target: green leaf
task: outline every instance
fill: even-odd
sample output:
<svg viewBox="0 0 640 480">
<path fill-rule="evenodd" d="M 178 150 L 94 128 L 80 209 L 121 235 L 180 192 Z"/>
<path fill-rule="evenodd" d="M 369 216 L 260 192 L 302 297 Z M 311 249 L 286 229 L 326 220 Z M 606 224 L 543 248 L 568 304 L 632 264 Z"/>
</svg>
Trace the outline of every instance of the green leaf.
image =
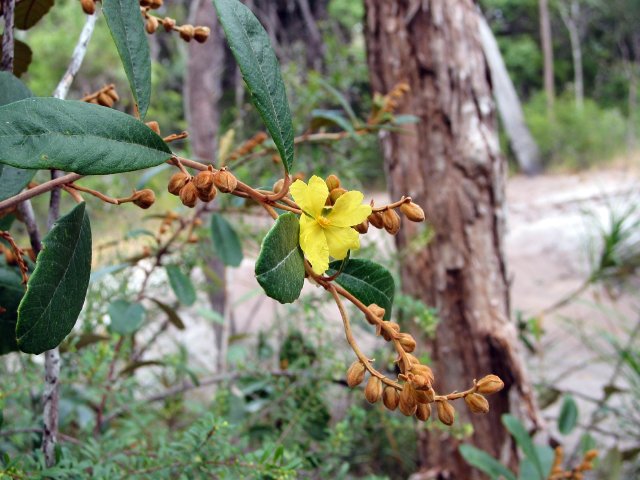
<svg viewBox="0 0 640 480">
<path fill-rule="evenodd" d="M 126 73 L 141 119 L 145 117 L 150 102 L 151 84 L 151 66 L 150 51 L 144 28 L 144 22 L 140 10 L 139 0 L 102 0 L 103 12 Z"/>
<path fill-rule="evenodd" d="M 0 314 L 0 356 L 18 349 L 16 333 L 17 310 L 21 300 L 24 296 L 25 290 L 21 282 L 21 277 L 17 272 L 12 269 L 0 267 L 0 306 L 3 310 Z"/>
<path fill-rule="evenodd" d="M 311 128 L 315 130 L 316 129 L 326 125 L 328 126 L 333 125 L 337 126 L 342 130 L 355 135 L 354 127 L 339 111 L 331 110 L 326 110 L 316 109 L 311 112 L 312 119 L 311 124 Z"/>
<path fill-rule="evenodd" d="M 83 203 L 78 204 L 70 213 L 59 219 L 43 241 L 43 249 L 38 256 L 36 267 L 29 280 L 26 293 L 18 309 L 18 319 L 16 331 L 19 347 L 23 352 L 38 354 L 58 346 L 71 331 L 82 309 L 88 286 L 91 268 L 92 243 L 90 222 Z"/>
<path fill-rule="evenodd" d="M 384 318 L 388 320 L 391 316 L 394 296 L 395 292 L 395 283 L 393 278 L 386 268 L 372 261 L 364 259 L 350 259 L 347 264 L 343 267 L 342 272 L 334 281 L 340 285 L 352 294 L 359 300 L 367 306 L 374 303 L 385 309 L 385 314 Z M 327 274 L 329 276 L 334 275 L 340 268 L 342 261 L 335 261 L 330 264 Z"/>
<path fill-rule="evenodd" d="M 36 24 L 51 8 L 54 4 L 54 0 L 19 0 L 15 6 L 14 16 L 15 28 L 22 30 L 27 30 Z"/>
<path fill-rule="evenodd" d="M 514 416 L 509 414 L 504 414 L 502 417 L 502 422 L 510 433 L 514 438 L 526 457 L 533 467 L 535 472 L 540 480 L 544 480 L 546 477 L 543 472 L 542 464 L 532 440 L 522 423 Z"/>
<path fill-rule="evenodd" d="M 165 362 L 156 360 L 144 360 L 142 361 L 134 361 L 128 364 L 119 374 L 119 376 L 125 376 L 135 372 L 137 369 L 150 366 L 165 366 L 166 364 Z"/>
<path fill-rule="evenodd" d="M 183 273 L 177 265 L 167 265 L 165 268 L 167 272 L 170 284 L 174 292 L 180 303 L 189 306 L 194 304 L 196 300 L 196 291 L 189 277 Z"/>
<path fill-rule="evenodd" d="M 20 168 L 35 169 L 55 169 L 87 175 L 103 175 L 144 169 L 161 164 L 171 157 L 171 151 L 161 138 L 143 123 L 119 111 L 84 102 L 62 100 L 51 98 L 29 98 L 0 107 L 0 162 Z"/>
<path fill-rule="evenodd" d="M 169 305 L 158 300 L 154 298 L 150 298 L 167 316 L 168 321 L 173 325 L 180 330 L 184 330 L 186 328 L 184 323 L 180 317 L 175 309 Z"/>
<path fill-rule="evenodd" d="M 516 480 L 516 476 L 506 467 L 493 457 L 486 452 L 468 444 L 464 444 L 459 447 L 460 453 L 467 463 L 477 468 L 488 475 L 493 480 L 497 480 L 503 478 L 506 480 Z"/>
<path fill-rule="evenodd" d="M 304 283 L 305 274 L 304 259 L 302 252 L 299 246 L 299 219 L 294 213 L 287 213 L 280 216 L 263 240 L 260 253 L 256 263 L 255 270 L 256 278 L 268 296 L 282 303 L 291 303 L 299 297 Z"/>
<path fill-rule="evenodd" d="M 565 395 L 561 408 L 558 420 L 558 428 L 561 434 L 567 435 L 573 431 L 577 423 L 578 417 L 578 408 L 574 398 L 570 395 Z"/>
<path fill-rule="evenodd" d="M 239 266 L 243 258 L 242 246 L 236 232 L 230 223 L 220 214 L 214 213 L 211 219 L 211 234 L 214 248 L 218 255 L 226 266 L 236 267 Z"/>
<path fill-rule="evenodd" d="M 268 35 L 263 27 L 250 10 L 237 0 L 213 0 L 222 26 L 225 32 L 227 40 L 249 90 L 254 104 L 273 139 L 287 172 L 292 170 L 294 159 L 294 136 L 291 115 L 279 63 L 271 45 Z"/>
<path fill-rule="evenodd" d="M 27 98 L 32 97 L 32 93 L 24 83 L 22 82 L 12 74 L 8 72 L 0 72 L 0 106 L 1 106 Z"/>
<path fill-rule="evenodd" d="M 23 42 L 19 40 L 14 40 L 14 61 L 13 72 L 18 78 L 27 71 L 32 59 L 33 54 L 31 49 L 28 45 Z M 0 35 L 0 55 L 2 52 L 2 35 Z"/>
<path fill-rule="evenodd" d="M 111 320 L 109 327 L 109 331 L 122 335 L 127 335 L 135 333 L 143 324 L 146 312 L 143 306 L 139 303 L 133 303 L 123 299 L 119 299 L 110 303 L 107 310 Z"/>
</svg>

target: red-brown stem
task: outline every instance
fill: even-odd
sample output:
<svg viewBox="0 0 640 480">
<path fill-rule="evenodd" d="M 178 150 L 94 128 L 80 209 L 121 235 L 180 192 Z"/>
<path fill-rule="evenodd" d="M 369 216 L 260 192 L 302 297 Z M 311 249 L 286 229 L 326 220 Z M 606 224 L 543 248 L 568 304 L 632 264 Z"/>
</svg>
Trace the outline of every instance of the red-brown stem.
<svg viewBox="0 0 640 480">
<path fill-rule="evenodd" d="M 71 173 L 41 184 L 33 188 L 26 190 L 15 196 L 0 202 L 0 211 L 14 206 L 34 197 L 50 191 L 65 184 L 73 183 L 84 176 L 75 173 Z"/>
</svg>

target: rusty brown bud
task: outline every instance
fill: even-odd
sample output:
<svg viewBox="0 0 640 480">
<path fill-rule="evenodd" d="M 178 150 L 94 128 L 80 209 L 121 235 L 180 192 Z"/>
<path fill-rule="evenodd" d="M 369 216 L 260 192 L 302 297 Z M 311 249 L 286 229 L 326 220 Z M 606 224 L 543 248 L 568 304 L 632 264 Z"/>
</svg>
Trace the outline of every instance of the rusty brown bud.
<svg viewBox="0 0 640 480">
<path fill-rule="evenodd" d="M 455 410 L 453 406 L 449 402 L 445 401 L 437 401 L 437 411 L 439 420 L 444 424 L 450 426 L 454 423 L 455 415 Z"/>
<path fill-rule="evenodd" d="M 339 187 L 330 191 L 329 196 L 330 199 L 332 204 L 335 204 L 338 199 L 339 198 L 347 192 L 344 188 Z"/>
<path fill-rule="evenodd" d="M 114 102 L 118 102 L 120 99 L 119 95 L 118 95 L 116 90 L 112 85 L 111 88 L 106 89 L 105 92 Z"/>
<path fill-rule="evenodd" d="M 384 228 L 388 233 L 392 235 L 396 235 L 400 229 L 401 221 L 399 216 L 396 211 L 392 209 L 389 209 L 384 211 L 382 215 Z"/>
<path fill-rule="evenodd" d="M 196 26 L 194 29 L 194 39 L 199 43 L 205 43 L 208 38 L 210 34 L 210 28 L 205 26 Z"/>
<path fill-rule="evenodd" d="M 148 0 L 148 4 L 149 8 L 153 9 L 157 9 L 163 6 L 163 0 Z"/>
<path fill-rule="evenodd" d="M 504 388 L 504 384 L 502 380 L 496 375 L 491 374 L 486 376 L 476 383 L 476 392 L 483 394 L 492 394 L 498 392 Z"/>
<path fill-rule="evenodd" d="M 365 374 L 365 366 L 358 360 L 353 362 L 347 371 L 347 375 L 346 378 L 348 386 L 352 388 L 360 384 L 364 380 Z"/>
<path fill-rule="evenodd" d="M 186 173 L 180 171 L 175 173 L 170 179 L 168 185 L 168 189 L 169 193 L 177 196 L 185 185 L 190 179 L 189 175 L 185 174 Z"/>
<path fill-rule="evenodd" d="M 179 30 L 180 37 L 186 42 L 190 42 L 194 35 L 194 28 L 191 24 L 187 24 L 180 27 Z"/>
<path fill-rule="evenodd" d="M 274 193 L 278 193 L 281 192 L 284 186 L 284 179 L 279 179 L 279 180 L 275 182 L 272 189 Z"/>
<path fill-rule="evenodd" d="M 415 414 L 417 407 L 417 400 L 415 394 L 415 390 L 413 386 L 409 383 L 405 382 L 401 391 L 399 401 L 399 408 L 402 413 L 406 416 L 411 416 Z"/>
<path fill-rule="evenodd" d="M 162 20 L 162 24 L 165 30 L 168 32 L 172 31 L 176 24 L 176 20 L 170 17 L 166 17 Z"/>
<path fill-rule="evenodd" d="M 193 244 L 199 243 L 198 242 L 199 240 L 197 235 L 193 234 L 191 235 L 190 235 L 188 239 L 188 243 Z"/>
<path fill-rule="evenodd" d="M 159 124 L 157 121 L 148 121 L 150 122 L 146 122 L 147 127 L 148 127 L 152 130 L 157 134 L 159 135 L 161 134 Z"/>
<path fill-rule="evenodd" d="M 474 393 L 465 396 L 464 398 L 467 405 L 472 413 L 479 414 L 485 414 L 489 412 L 489 404 L 486 398 L 480 394 Z"/>
<path fill-rule="evenodd" d="M 414 351 L 416 347 L 416 342 L 414 338 L 409 334 L 405 333 L 400 333 L 397 339 L 404 350 L 409 353 Z"/>
<path fill-rule="evenodd" d="M 99 93 L 97 98 L 98 102 L 98 104 L 109 108 L 113 107 L 114 103 L 113 99 L 110 96 L 103 92 L 102 92 L 100 93 Z"/>
<path fill-rule="evenodd" d="M 333 190 L 340 187 L 340 181 L 339 179 L 336 175 L 332 174 L 326 178 L 325 182 L 329 191 L 331 192 Z"/>
<path fill-rule="evenodd" d="M 357 232 L 361 234 L 365 234 L 367 233 L 369 228 L 369 224 L 368 220 L 365 219 L 363 222 L 353 227 Z"/>
<path fill-rule="evenodd" d="M 214 178 L 215 174 L 209 170 L 205 170 L 198 173 L 193 179 L 193 183 L 198 190 L 200 192 L 208 194 L 213 186 L 214 184 Z"/>
<path fill-rule="evenodd" d="M 430 418 L 431 412 L 431 406 L 427 403 L 420 403 L 417 407 L 416 413 L 415 415 L 418 420 L 422 421 L 426 421 Z"/>
<path fill-rule="evenodd" d="M 411 221 L 416 222 L 423 222 L 425 219 L 425 215 L 423 209 L 418 205 L 412 202 L 406 202 L 408 203 L 403 203 L 400 207 L 401 212 Z"/>
<path fill-rule="evenodd" d="M 434 402 L 435 398 L 435 394 L 434 389 L 430 388 L 426 390 L 416 390 L 416 400 L 420 403 L 426 403 L 426 404 Z"/>
<path fill-rule="evenodd" d="M 155 201 L 155 195 L 153 191 L 149 189 L 144 189 L 134 193 L 132 202 L 139 207 L 143 209 L 147 209 L 152 206 Z"/>
<path fill-rule="evenodd" d="M 394 336 L 389 330 L 390 328 L 394 333 L 398 333 L 400 331 L 400 327 L 396 322 L 386 321 L 385 320 L 384 325 L 389 328 L 383 328 L 381 332 L 381 333 L 383 337 L 386 341 L 391 341 Z"/>
<path fill-rule="evenodd" d="M 410 365 L 406 366 L 403 357 L 399 357 L 397 361 L 400 368 L 402 372 L 406 372 L 411 369 L 413 365 L 419 365 L 420 363 L 419 359 L 413 355 L 409 353 L 406 353 L 404 357 L 406 357 Z"/>
<path fill-rule="evenodd" d="M 380 379 L 375 376 L 371 376 L 368 381 L 365 388 L 365 397 L 369 403 L 376 403 L 380 398 L 382 394 L 382 383 Z"/>
<path fill-rule="evenodd" d="M 399 401 L 399 394 L 395 388 L 390 386 L 386 386 L 383 391 L 382 397 L 383 403 L 388 410 L 394 411 L 398 407 Z"/>
<path fill-rule="evenodd" d="M 207 191 L 197 189 L 198 194 L 198 198 L 202 201 L 206 203 L 210 202 L 214 200 L 217 194 L 217 190 L 214 186 L 210 186 L 212 187 Z"/>
<path fill-rule="evenodd" d="M 368 306 L 369 311 L 376 317 L 381 319 L 384 317 L 386 310 L 374 303 L 373 303 Z"/>
<path fill-rule="evenodd" d="M 432 384 L 434 380 L 433 372 L 431 368 L 425 365 L 419 364 L 413 364 L 409 371 L 415 375 L 419 375 L 426 378 L 428 384 Z"/>
<path fill-rule="evenodd" d="M 192 208 L 196 205 L 198 197 L 198 191 L 193 182 L 189 181 L 182 187 L 179 193 L 180 198 L 183 204 L 188 207 Z"/>
<path fill-rule="evenodd" d="M 153 16 L 149 16 L 145 24 L 145 29 L 148 34 L 151 34 L 155 33 L 159 25 L 159 22 L 157 18 Z"/>
<path fill-rule="evenodd" d="M 375 227 L 375 228 L 382 229 L 384 225 L 384 223 L 382 215 L 380 212 L 373 212 L 368 218 L 369 223 Z"/>
<path fill-rule="evenodd" d="M 81 5 L 83 10 L 85 14 L 89 15 L 93 15 L 95 13 L 96 5 L 94 0 L 80 0 Z"/>
<path fill-rule="evenodd" d="M 214 178 L 214 182 L 216 186 L 221 192 L 226 193 L 230 193 L 234 191 L 237 187 L 238 182 L 236 178 L 232 173 L 227 170 L 222 169 L 216 174 Z"/>
</svg>

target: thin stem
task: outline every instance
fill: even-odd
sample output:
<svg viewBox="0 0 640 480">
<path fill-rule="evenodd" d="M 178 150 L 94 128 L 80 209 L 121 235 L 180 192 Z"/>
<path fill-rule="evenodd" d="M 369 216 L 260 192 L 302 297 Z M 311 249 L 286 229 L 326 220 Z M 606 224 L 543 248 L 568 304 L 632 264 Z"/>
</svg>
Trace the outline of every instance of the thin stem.
<svg viewBox="0 0 640 480">
<path fill-rule="evenodd" d="M 390 209 L 394 209 L 400 207 L 402 204 L 411 202 L 412 201 L 411 197 L 409 197 L 403 196 L 400 200 L 390 204 L 380 207 L 372 208 L 372 212 L 380 212 L 385 211 Z"/>
<path fill-rule="evenodd" d="M 41 184 L 33 188 L 26 190 L 15 196 L 0 202 L 0 211 L 10 208 L 39 195 L 49 192 L 55 188 L 71 183 L 83 177 L 83 176 L 75 173 L 71 173 L 55 179 Z"/>
</svg>

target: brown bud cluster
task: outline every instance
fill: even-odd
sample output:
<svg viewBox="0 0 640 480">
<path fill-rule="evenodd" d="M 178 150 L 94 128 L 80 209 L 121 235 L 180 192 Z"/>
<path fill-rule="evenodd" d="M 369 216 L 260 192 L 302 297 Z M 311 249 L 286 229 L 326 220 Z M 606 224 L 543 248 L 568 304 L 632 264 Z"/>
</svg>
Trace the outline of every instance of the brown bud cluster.
<svg viewBox="0 0 640 480">
<path fill-rule="evenodd" d="M 115 104 L 115 102 L 119 101 L 119 97 L 116 90 L 114 85 L 110 84 L 91 94 L 85 96 L 82 100 L 86 102 L 103 106 L 110 108 Z"/>
<path fill-rule="evenodd" d="M 554 452 L 554 461 L 548 480 L 584 480 L 586 472 L 594 469 L 594 465 L 593 461 L 598 457 L 598 450 L 590 450 L 585 453 L 580 464 L 575 467 L 565 470 L 562 465 L 564 458 L 564 450 L 562 446 L 557 446 Z"/>
<path fill-rule="evenodd" d="M 196 188 L 198 198 L 202 201 L 206 203 L 212 201 L 215 197 L 217 193 L 214 183 L 214 179 L 216 175 L 212 171 L 206 170 L 198 173 L 192 180 L 193 184 Z"/>
<path fill-rule="evenodd" d="M 174 174 L 170 179 L 168 185 L 168 190 L 170 194 L 179 196 L 182 189 L 190 179 L 190 176 L 185 173 L 180 171 Z"/>
<path fill-rule="evenodd" d="M 185 206 L 192 208 L 196 205 L 198 197 L 198 191 L 191 179 L 180 189 L 179 195 L 180 199 Z"/>
</svg>

